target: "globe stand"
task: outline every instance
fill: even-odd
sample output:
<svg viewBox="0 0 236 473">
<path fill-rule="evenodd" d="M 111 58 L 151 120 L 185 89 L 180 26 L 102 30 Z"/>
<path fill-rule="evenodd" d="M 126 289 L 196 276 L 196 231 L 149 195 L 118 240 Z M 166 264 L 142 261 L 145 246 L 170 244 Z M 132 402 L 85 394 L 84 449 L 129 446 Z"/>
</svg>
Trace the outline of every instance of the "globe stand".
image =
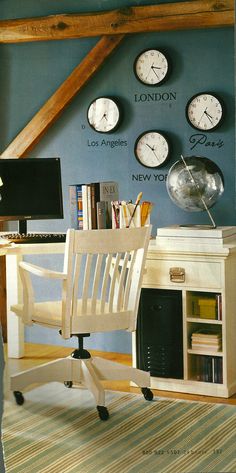
<svg viewBox="0 0 236 473">
<path fill-rule="evenodd" d="M 194 177 L 187 164 L 182 154 L 181 157 L 181 158 L 187 171 L 188 171 L 190 177 L 199 195 L 199 197 L 208 215 L 212 224 L 213 225 L 209 227 L 211 228 L 216 228 L 216 224 L 205 201 L 205 200 L 202 195 L 198 184 L 194 178 Z"/>
<path fill-rule="evenodd" d="M 179 227 L 184 228 L 189 228 L 193 227 L 197 229 L 203 230 L 210 229 L 208 230 L 215 229 L 217 228 L 217 226 L 212 224 L 213 225 L 203 224 L 180 224 Z"/>
</svg>

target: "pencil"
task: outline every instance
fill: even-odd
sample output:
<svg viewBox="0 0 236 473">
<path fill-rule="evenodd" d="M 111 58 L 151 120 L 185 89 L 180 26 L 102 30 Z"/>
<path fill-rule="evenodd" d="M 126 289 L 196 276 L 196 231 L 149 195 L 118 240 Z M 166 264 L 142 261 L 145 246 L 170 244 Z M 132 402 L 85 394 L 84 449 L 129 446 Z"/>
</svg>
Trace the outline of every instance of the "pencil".
<svg viewBox="0 0 236 473">
<path fill-rule="evenodd" d="M 140 192 L 137 197 L 135 204 L 134 209 L 130 218 L 129 223 L 127 227 L 127 228 L 131 226 L 130 225 L 134 217 L 137 207 L 139 204 L 142 197 L 142 192 Z"/>
</svg>

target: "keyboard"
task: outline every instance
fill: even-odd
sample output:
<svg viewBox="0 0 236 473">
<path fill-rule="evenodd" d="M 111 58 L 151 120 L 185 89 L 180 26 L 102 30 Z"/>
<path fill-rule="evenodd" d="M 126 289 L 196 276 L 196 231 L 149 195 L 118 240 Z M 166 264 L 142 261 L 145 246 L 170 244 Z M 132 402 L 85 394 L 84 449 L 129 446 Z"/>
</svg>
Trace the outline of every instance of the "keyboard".
<svg viewBox="0 0 236 473">
<path fill-rule="evenodd" d="M 66 238 L 66 233 L 38 233 L 30 232 L 26 234 L 21 234 L 13 232 L 1 232 L 0 234 L 0 241 L 2 240 L 1 239 L 6 240 L 10 243 L 22 244 L 45 243 L 58 243 L 65 242 Z"/>
</svg>

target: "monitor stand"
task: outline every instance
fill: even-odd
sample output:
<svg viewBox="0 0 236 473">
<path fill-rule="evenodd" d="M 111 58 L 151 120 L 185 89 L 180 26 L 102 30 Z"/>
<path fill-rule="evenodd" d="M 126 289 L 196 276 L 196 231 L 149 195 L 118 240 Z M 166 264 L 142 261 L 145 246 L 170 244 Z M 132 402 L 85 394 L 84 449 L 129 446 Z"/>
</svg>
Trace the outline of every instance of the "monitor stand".
<svg viewBox="0 0 236 473">
<path fill-rule="evenodd" d="M 18 223 L 18 230 L 19 234 L 23 234 L 26 235 L 27 233 L 27 220 L 19 220 Z"/>
</svg>

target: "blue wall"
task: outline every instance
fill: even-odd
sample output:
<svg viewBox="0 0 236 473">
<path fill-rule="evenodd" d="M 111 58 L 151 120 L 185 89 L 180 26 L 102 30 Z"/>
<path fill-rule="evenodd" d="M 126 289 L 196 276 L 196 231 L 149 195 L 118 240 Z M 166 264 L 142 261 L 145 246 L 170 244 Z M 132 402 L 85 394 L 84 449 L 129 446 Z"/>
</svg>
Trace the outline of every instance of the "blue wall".
<svg viewBox="0 0 236 473">
<path fill-rule="evenodd" d="M 234 41 L 233 28 L 183 31 L 129 35 L 84 89 L 74 100 L 29 156 L 48 157 L 61 156 L 64 196 L 64 220 L 31 222 L 29 228 L 36 230 L 58 229 L 64 231 L 69 225 L 68 185 L 77 182 L 88 182 L 100 180 L 115 180 L 119 182 L 120 198 L 134 200 L 139 192 L 143 190 L 143 199 L 155 202 L 152 219 L 154 237 L 158 227 L 176 223 L 209 223 L 205 213 L 188 213 L 176 207 L 168 197 L 165 184 L 165 178 L 170 166 L 180 158 L 180 154 L 206 156 L 218 164 L 224 174 L 225 190 L 224 195 L 211 211 L 218 225 L 236 225 L 235 198 L 234 101 Z M 4 149 L 96 43 L 98 38 L 76 40 L 0 45 L 1 68 L 0 73 L 0 149 Z M 79 2 L 75 0 L 59 1 L 1 0 L 1 19 L 87 11 L 106 10 L 126 5 L 157 4 L 151 1 L 129 2 L 125 0 Z M 185 106 L 191 96 L 201 91 L 212 91 L 221 96 L 226 106 L 226 117 L 221 127 L 200 137 L 201 143 L 196 144 L 196 132 L 187 122 L 185 116 Z M 134 143 L 140 133 L 153 127 L 166 132 L 171 142 L 171 156 L 167 166 L 154 171 L 142 167 L 134 157 Z M 164 48 L 169 54 L 172 64 L 172 72 L 167 82 L 158 87 L 147 87 L 138 82 L 133 73 L 133 62 L 140 51 L 150 47 Z M 88 126 L 86 116 L 87 108 L 92 99 L 101 95 L 113 95 L 120 99 L 124 112 L 124 118 L 121 125 L 115 133 L 107 135 L 98 134 Z M 119 334 L 95 335 L 90 345 L 99 349 L 126 352 L 131 350 L 130 335 Z M 27 340 L 48 343 L 61 343 L 60 337 L 51 331 L 35 328 L 27 330 Z M 61 260 L 45 257 L 33 260 L 37 263 L 60 267 Z M 156 101 L 148 101 L 148 94 L 156 93 Z M 112 141 L 119 142 L 113 148 Z"/>
</svg>

